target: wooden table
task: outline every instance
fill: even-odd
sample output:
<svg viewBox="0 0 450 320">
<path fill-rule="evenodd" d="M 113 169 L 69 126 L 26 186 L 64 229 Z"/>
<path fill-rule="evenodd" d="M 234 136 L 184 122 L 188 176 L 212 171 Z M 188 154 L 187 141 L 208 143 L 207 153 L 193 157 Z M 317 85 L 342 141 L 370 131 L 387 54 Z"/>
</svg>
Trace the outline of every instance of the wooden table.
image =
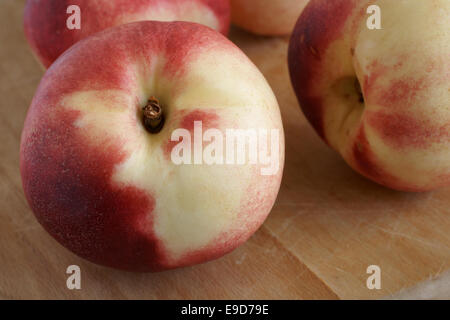
<svg viewBox="0 0 450 320">
<path fill-rule="evenodd" d="M 337 299 L 400 297 L 431 297 L 450 298 L 450 206 L 450 188 L 422 194 L 411 194 L 392 191 L 372 183 L 355 173 L 315 135 L 300 110 L 289 81 L 286 59 L 288 39 L 258 37 L 233 29 L 231 39 L 244 50 L 265 75 L 277 96 L 282 112 L 286 137 L 286 162 L 284 176 L 277 202 L 265 224 L 247 243 L 224 258 L 198 266 L 156 274 L 137 274 L 118 271 L 94 265 L 79 258 L 65 249 L 49 236 L 36 221 L 27 204 L 22 190 L 19 169 L 19 140 L 26 112 L 43 72 L 29 50 L 23 34 L 22 23 L 24 0 L 0 0 L 0 7 L 0 175 L 0 298 L 62 298 L 229 299 Z M 81 266 L 82 290 L 68 290 L 66 286 L 66 267 L 72 264 Z M 366 285 L 367 275 L 366 270 L 369 265 L 378 265 L 381 269 L 381 290 L 369 290 Z"/>
</svg>

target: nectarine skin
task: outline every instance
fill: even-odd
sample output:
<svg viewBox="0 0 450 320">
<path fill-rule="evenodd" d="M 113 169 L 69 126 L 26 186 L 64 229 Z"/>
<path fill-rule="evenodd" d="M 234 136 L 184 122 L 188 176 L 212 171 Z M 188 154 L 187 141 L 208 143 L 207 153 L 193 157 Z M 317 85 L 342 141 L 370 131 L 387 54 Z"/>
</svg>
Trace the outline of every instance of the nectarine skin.
<svg viewBox="0 0 450 320">
<path fill-rule="evenodd" d="M 25 195 L 37 219 L 54 238 L 77 255 L 99 264 L 131 271 L 158 271 L 200 263 L 222 256 L 247 240 L 263 222 L 273 206 L 280 185 L 284 155 L 284 142 L 282 134 L 280 144 L 280 170 L 273 176 L 260 176 L 258 165 L 174 165 L 170 158 L 173 129 L 182 128 L 192 131 L 194 121 L 202 121 L 203 127 L 224 130 L 228 128 L 274 128 L 282 131 L 281 119 L 276 99 L 261 73 L 239 49 L 221 34 L 198 24 L 179 22 L 172 23 L 148 21 L 128 24 L 106 30 L 80 41 L 65 53 L 48 69 L 39 86 L 28 113 L 22 135 L 20 166 Z M 162 131 L 156 134 L 147 133 L 142 123 L 141 108 L 151 96 L 158 97 L 166 117 Z"/>
<path fill-rule="evenodd" d="M 117 25 L 144 20 L 173 21 L 177 20 L 195 22 L 209 26 L 226 35 L 228 31 L 230 22 L 230 11 L 229 0 L 113 0 L 28 0 L 26 4 L 24 18 L 24 26 L 25 34 L 34 52 L 45 67 L 49 66 L 66 50 L 78 41 L 92 34 Z M 70 5 L 78 5 L 81 10 L 81 30 L 69 30 L 66 25 L 66 21 L 69 17 L 66 11 Z"/>
<path fill-rule="evenodd" d="M 450 82 L 450 2 L 445 0 L 429 1 L 412 0 L 408 1 L 311 0 L 300 17 L 291 38 L 288 57 L 291 80 L 301 107 L 306 117 L 325 142 L 340 153 L 350 166 L 363 175 L 385 186 L 402 191 L 426 191 L 450 185 L 450 92 L 447 87 Z M 381 8 L 382 30 L 372 30 L 367 27 L 367 8 L 374 3 Z"/>
<path fill-rule="evenodd" d="M 289 35 L 292 31 L 299 16 L 309 0 L 231 0 L 232 22 L 236 25 L 246 30 L 256 34 L 270 36 L 278 36 Z"/>
</svg>

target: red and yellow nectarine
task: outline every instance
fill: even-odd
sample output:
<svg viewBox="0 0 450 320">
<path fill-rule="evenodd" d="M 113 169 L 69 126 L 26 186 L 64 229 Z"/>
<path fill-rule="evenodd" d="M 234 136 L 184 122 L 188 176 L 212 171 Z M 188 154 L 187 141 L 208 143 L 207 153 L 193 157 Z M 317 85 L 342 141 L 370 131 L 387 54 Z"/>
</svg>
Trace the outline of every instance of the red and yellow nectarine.
<svg viewBox="0 0 450 320">
<path fill-rule="evenodd" d="M 450 0 L 425 1 L 419 0 L 398 1 L 384 0 L 376 1 L 381 11 L 381 29 L 369 29 L 366 22 L 370 17 L 367 10 L 375 1 L 363 0 L 311 0 L 301 16 L 292 35 L 289 50 L 289 68 L 293 85 L 304 113 L 320 136 L 332 147 L 339 152 L 351 167 L 368 178 L 391 188 L 408 191 L 423 191 L 450 185 Z"/>
<path fill-rule="evenodd" d="M 34 52 L 45 67 L 49 66 L 66 50 L 78 41 L 90 35 L 111 27 L 127 23 L 146 20 L 167 21 L 186 21 L 195 22 L 206 25 L 224 34 L 228 32 L 230 21 L 230 9 L 229 0 L 102 0 L 28 0 L 26 5 L 24 19 L 24 28 L 26 36 Z M 73 30 L 67 28 L 66 21 L 71 16 L 67 14 L 67 8 L 72 5 L 77 5 L 81 11 L 81 29 Z"/>
<path fill-rule="evenodd" d="M 273 206 L 280 185 L 284 155 L 283 129 L 276 99 L 262 74 L 236 46 L 219 33 L 198 24 L 183 22 L 162 22 L 148 21 L 128 24 L 106 30 L 80 41 L 59 58 L 47 71 L 39 86 L 28 113 L 22 135 L 20 167 L 25 195 L 38 220 L 58 241 L 78 255 L 96 263 L 122 269 L 138 271 L 156 271 L 195 264 L 219 257 L 239 246 L 253 234 L 263 222 Z M 201 122 L 204 129 L 213 128 L 224 132 L 227 128 L 263 128 L 279 130 L 279 170 L 272 175 L 260 175 L 261 165 L 234 165 L 206 164 L 178 165 L 170 160 L 174 144 L 170 134 L 179 127 L 191 132 L 196 121 Z M 151 116 L 157 109 L 145 109 L 157 105 L 162 109 L 164 124 L 153 133 L 148 131 L 142 109 Z"/>
</svg>

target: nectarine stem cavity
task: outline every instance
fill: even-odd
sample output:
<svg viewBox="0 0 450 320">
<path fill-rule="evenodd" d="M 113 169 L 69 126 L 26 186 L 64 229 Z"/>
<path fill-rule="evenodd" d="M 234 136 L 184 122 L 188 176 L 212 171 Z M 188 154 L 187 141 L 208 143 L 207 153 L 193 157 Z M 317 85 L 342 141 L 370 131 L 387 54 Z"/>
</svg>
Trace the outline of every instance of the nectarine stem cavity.
<svg viewBox="0 0 450 320">
<path fill-rule="evenodd" d="M 162 129 L 164 122 L 163 112 L 158 100 L 153 95 L 148 101 L 146 105 L 142 108 L 143 112 L 143 122 L 145 129 L 151 133 L 158 133 Z"/>
<path fill-rule="evenodd" d="M 355 78 L 355 83 L 354 81 L 355 88 L 358 94 L 359 102 L 363 104 L 364 102 L 364 97 L 362 91 L 361 86 L 357 78 Z"/>
</svg>

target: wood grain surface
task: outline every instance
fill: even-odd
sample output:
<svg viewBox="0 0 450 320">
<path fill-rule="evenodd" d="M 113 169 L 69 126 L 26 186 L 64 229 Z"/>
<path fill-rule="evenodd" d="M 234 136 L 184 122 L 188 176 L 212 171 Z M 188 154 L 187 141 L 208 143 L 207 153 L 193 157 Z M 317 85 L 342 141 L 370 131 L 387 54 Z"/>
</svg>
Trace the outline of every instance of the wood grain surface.
<svg viewBox="0 0 450 320">
<path fill-rule="evenodd" d="M 32 55 L 23 35 L 22 22 L 24 0 L 0 0 L 0 185 L 0 298 L 7 299 L 28 298 L 125 299 L 344 299 L 402 297 L 401 292 L 406 292 L 407 297 L 421 297 L 427 282 L 440 283 L 439 275 L 450 269 L 450 188 L 422 194 L 411 194 L 392 191 L 372 183 L 355 173 L 316 136 L 301 112 L 290 84 L 286 60 L 288 39 L 257 37 L 236 29 L 232 30 L 231 38 L 254 62 L 266 77 L 278 98 L 284 122 L 286 138 L 286 165 L 281 189 L 275 206 L 266 222 L 248 242 L 227 256 L 202 265 L 155 274 L 139 274 L 117 271 L 89 263 L 69 252 L 50 237 L 36 221 L 25 200 L 21 185 L 19 169 L 19 141 L 26 113 L 43 71 Z M 66 267 L 73 264 L 81 266 L 82 290 L 68 290 L 66 286 Z M 378 265 L 381 269 L 381 290 L 369 290 L 366 286 L 367 275 L 366 270 L 369 265 Z M 450 286 L 441 285 L 432 298 L 450 298 Z M 448 274 L 441 281 L 449 283 Z"/>
</svg>

